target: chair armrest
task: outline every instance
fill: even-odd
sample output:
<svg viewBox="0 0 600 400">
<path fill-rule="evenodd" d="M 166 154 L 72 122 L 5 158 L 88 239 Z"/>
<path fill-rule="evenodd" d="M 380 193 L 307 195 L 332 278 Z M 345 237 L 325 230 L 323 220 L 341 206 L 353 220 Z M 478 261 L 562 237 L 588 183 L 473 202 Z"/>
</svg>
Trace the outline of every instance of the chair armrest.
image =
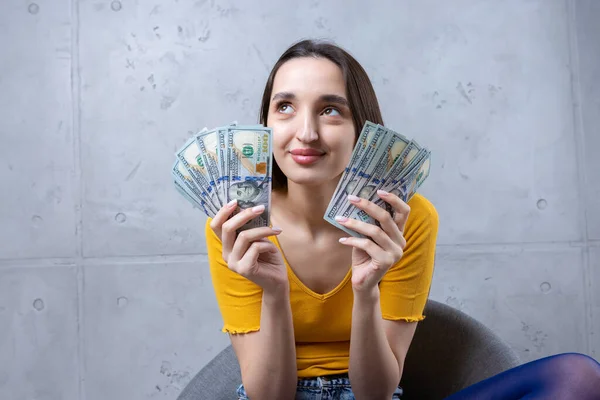
<svg viewBox="0 0 600 400">
<path fill-rule="evenodd" d="M 236 392 L 237 388 L 241 382 L 241 373 L 238 362 L 232 347 L 230 345 L 222 351 L 194 376 L 178 397 L 177 400 L 230 400 L 236 397 Z"/>
<path fill-rule="evenodd" d="M 401 384 L 405 393 L 403 399 L 440 399 L 482 380 L 516 366 L 520 364 L 519 358 L 513 350 L 486 326 L 464 313 L 444 304 L 429 299 L 425 312 L 427 318 L 419 324 L 407 356 Z"/>
</svg>

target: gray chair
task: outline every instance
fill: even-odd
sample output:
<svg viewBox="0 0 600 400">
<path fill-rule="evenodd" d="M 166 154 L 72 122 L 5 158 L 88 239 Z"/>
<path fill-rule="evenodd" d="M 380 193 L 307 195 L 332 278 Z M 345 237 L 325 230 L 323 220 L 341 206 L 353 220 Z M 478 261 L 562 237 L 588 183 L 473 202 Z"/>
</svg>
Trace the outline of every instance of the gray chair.
<svg viewBox="0 0 600 400">
<path fill-rule="evenodd" d="M 404 391 L 403 400 L 439 400 L 470 385 L 520 364 L 518 357 L 512 349 L 484 325 L 460 311 L 438 302 L 429 299 L 425 312 L 427 318 L 419 323 L 405 363 L 401 384 Z M 227 400 L 236 399 L 236 390 L 241 381 L 240 369 L 234 352 L 230 345 L 210 362 L 192 379 L 179 396 L 177 400 Z"/>
</svg>

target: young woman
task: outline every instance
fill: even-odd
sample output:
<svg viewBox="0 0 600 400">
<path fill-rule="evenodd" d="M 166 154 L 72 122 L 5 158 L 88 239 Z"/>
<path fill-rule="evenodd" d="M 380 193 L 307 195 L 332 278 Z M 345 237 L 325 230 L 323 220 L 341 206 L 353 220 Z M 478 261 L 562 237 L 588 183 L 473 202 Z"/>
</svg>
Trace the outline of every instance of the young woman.
<svg viewBox="0 0 600 400">
<path fill-rule="evenodd" d="M 417 194 L 407 204 L 393 194 L 378 191 L 378 195 L 395 211 L 391 214 L 366 199 L 350 197 L 349 201 L 379 221 L 380 227 L 353 220 L 337 220 L 341 224 L 372 239 L 351 238 L 322 218 L 366 119 L 383 125 L 376 95 L 366 72 L 352 56 L 333 44 L 303 40 L 289 48 L 276 63 L 268 79 L 262 101 L 260 122 L 273 129 L 273 178 L 271 226 L 247 230 L 236 236 L 235 230 L 265 211 L 263 207 L 247 209 L 232 217 L 235 201 L 223 207 L 205 227 L 212 279 L 221 313 L 241 368 L 242 382 L 237 392 L 240 399 L 399 399 L 403 391 L 398 385 L 402 376 L 404 361 L 418 322 L 424 318 L 423 312 L 432 280 L 438 223 L 437 211 L 426 198 Z M 492 399 L 549 398 L 597 399 L 600 385 L 600 366 L 585 355 L 569 354 L 537 361 L 506 372 L 456 394 L 452 399 Z"/>
</svg>

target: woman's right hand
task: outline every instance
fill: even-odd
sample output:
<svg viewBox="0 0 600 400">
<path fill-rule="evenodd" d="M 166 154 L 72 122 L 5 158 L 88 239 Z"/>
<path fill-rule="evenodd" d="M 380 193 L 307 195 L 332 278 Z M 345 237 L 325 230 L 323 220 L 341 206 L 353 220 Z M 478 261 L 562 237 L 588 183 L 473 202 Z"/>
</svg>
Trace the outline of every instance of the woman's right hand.
<svg viewBox="0 0 600 400">
<path fill-rule="evenodd" d="M 249 221 L 263 213 L 265 209 L 263 205 L 252 208 L 244 209 L 234 216 L 229 218 L 238 205 L 235 200 L 221 208 L 210 223 L 211 228 L 221 240 L 223 258 L 230 269 L 262 287 L 265 292 L 275 293 L 288 288 L 288 279 L 287 270 L 282 256 L 278 248 L 266 237 L 282 233 L 279 228 L 263 227 L 244 230 L 236 238 L 236 231 Z"/>
</svg>

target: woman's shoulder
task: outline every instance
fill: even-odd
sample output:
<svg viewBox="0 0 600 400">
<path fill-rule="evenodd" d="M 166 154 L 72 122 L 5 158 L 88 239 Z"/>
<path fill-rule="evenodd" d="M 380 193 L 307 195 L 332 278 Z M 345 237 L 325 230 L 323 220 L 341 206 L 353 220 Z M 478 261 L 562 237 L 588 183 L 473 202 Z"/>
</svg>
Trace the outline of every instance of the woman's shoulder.
<svg viewBox="0 0 600 400">
<path fill-rule="evenodd" d="M 437 218 L 437 211 L 435 207 L 431 201 L 421 194 L 417 193 L 409 200 L 408 204 L 411 209 L 411 213 L 423 214 Z"/>
<path fill-rule="evenodd" d="M 212 248 L 216 248 L 220 252 L 222 248 L 222 243 L 220 239 L 210 226 L 212 218 L 208 217 L 206 221 L 204 229 L 206 244 L 208 249 Z"/>
<path fill-rule="evenodd" d="M 204 228 L 206 236 L 216 237 L 218 239 L 217 235 L 215 233 L 212 229 L 210 225 L 213 219 L 211 217 L 207 217 Z"/>
<path fill-rule="evenodd" d="M 408 204 L 410 208 L 410 214 L 407 223 L 407 230 L 424 229 L 438 230 L 437 229 L 439 222 L 439 217 L 436 209 L 432 202 L 424 196 L 418 193 L 409 200 Z"/>
</svg>

